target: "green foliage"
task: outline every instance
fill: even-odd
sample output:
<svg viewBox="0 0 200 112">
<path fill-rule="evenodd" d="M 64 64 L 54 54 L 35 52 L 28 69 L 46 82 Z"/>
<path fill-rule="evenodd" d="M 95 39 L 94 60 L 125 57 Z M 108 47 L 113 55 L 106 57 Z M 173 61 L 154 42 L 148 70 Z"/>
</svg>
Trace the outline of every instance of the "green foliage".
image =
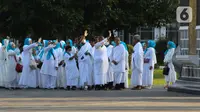
<svg viewBox="0 0 200 112">
<path fill-rule="evenodd" d="M 129 44 L 127 44 L 129 56 L 129 61 L 128 59 L 129 63 L 129 66 L 131 66 L 131 61 L 133 50 L 133 46 Z"/>
<path fill-rule="evenodd" d="M 155 49 L 156 49 L 157 63 L 159 65 L 163 65 L 164 55 L 164 53 L 167 49 L 167 44 L 168 40 L 167 39 L 163 39 L 161 38 L 156 42 L 156 46 Z"/>
<path fill-rule="evenodd" d="M 62 36 L 76 36 L 80 34 L 80 30 L 87 28 L 92 34 L 95 30 L 101 32 L 106 29 L 120 29 L 127 28 L 130 30 L 138 26 L 158 26 L 170 23 L 175 16 L 175 10 L 178 5 L 178 0 L 115 0 L 0 0 L 0 33 L 12 34 L 14 36 L 22 36 L 26 35 L 26 32 L 30 32 L 36 36 L 49 37 L 56 34 L 62 34 Z"/>
<path fill-rule="evenodd" d="M 128 49 L 128 53 L 131 54 L 133 53 L 133 46 L 131 44 L 127 44 Z"/>
</svg>

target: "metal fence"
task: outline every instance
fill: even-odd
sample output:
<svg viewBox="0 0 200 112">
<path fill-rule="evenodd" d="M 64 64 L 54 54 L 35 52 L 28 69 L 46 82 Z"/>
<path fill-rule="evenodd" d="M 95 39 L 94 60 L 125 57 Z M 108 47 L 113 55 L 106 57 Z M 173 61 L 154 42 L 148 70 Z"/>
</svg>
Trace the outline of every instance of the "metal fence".
<svg viewBox="0 0 200 112">
<path fill-rule="evenodd" d="M 192 66 L 186 66 L 182 68 L 182 70 L 181 77 L 192 78 L 200 78 L 200 68 Z"/>
</svg>

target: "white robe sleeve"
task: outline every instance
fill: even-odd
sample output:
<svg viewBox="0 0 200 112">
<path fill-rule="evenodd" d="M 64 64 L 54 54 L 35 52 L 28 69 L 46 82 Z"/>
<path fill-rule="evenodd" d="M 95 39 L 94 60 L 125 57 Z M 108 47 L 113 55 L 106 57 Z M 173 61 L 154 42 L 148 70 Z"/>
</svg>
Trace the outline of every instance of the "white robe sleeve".
<svg viewBox="0 0 200 112">
<path fill-rule="evenodd" d="M 29 45 L 28 46 L 23 48 L 24 51 L 27 51 L 35 47 L 37 47 L 37 45 L 38 44 L 34 43 Z"/>
<path fill-rule="evenodd" d="M 154 56 L 155 53 L 154 53 L 153 49 L 148 49 L 149 55 L 148 60 L 149 58 L 149 65 L 153 67 L 155 63 L 154 60 L 155 57 Z"/>
<path fill-rule="evenodd" d="M 58 67 L 58 62 L 59 64 L 58 57 L 57 55 L 58 55 L 55 51 L 54 49 L 53 52 L 55 58 L 54 62 L 55 60 L 55 67 Z"/>
<path fill-rule="evenodd" d="M 113 61 L 116 61 L 118 64 L 125 56 L 125 49 L 118 49 L 122 52 L 119 52 L 118 57 Z M 122 47 L 121 46 L 121 48 L 122 48 Z"/>
<path fill-rule="evenodd" d="M 133 57 L 134 59 L 134 67 L 136 67 L 142 74 L 143 70 L 143 53 L 141 52 L 136 52 L 135 57 Z"/>
<path fill-rule="evenodd" d="M 68 54 L 65 54 L 64 56 L 64 60 L 68 61 L 70 57 Z"/>
<path fill-rule="evenodd" d="M 128 58 L 129 56 L 128 51 L 124 51 L 126 52 L 125 59 L 125 65 L 126 63 L 125 67 L 128 71 L 129 68 L 129 63 Z"/>
<path fill-rule="evenodd" d="M 15 56 L 17 54 L 12 50 L 10 50 L 6 53 L 8 53 L 8 56 Z"/>
<path fill-rule="evenodd" d="M 100 42 L 99 42 L 95 44 L 95 48 L 97 49 L 103 45 L 107 42 L 107 38 L 105 38 L 105 39 Z"/>
<path fill-rule="evenodd" d="M 169 49 L 164 59 L 164 62 L 167 63 L 171 63 L 172 62 L 172 58 L 174 53 L 174 48 L 170 49 Z"/>
<path fill-rule="evenodd" d="M 49 46 L 44 48 L 44 52 L 48 52 L 50 49 L 55 47 L 55 45 L 49 45 Z"/>
</svg>

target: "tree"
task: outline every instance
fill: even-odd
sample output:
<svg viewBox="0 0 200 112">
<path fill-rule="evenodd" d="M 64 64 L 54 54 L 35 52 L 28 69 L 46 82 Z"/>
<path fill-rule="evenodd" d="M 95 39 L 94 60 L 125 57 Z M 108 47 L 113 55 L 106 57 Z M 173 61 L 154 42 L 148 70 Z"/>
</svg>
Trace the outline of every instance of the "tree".
<svg viewBox="0 0 200 112">
<path fill-rule="evenodd" d="M 103 34 L 104 30 L 113 29 L 122 29 L 126 28 L 130 31 L 134 31 L 135 28 L 139 26 L 159 26 L 164 25 L 167 23 L 171 23 L 175 17 L 175 10 L 178 5 L 178 0 L 0 0 L 0 33 L 12 34 L 14 36 L 25 36 L 27 32 L 32 32 L 36 37 L 41 36 L 48 38 L 54 36 L 59 36 L 63 37 L 66 36 L 70 36 L 74 37 L 80 35 L 81 31 L 85 29 L 89 29 L 91 33 L 96 35 Z M 58 33 L 60 35 L 54 35 Z"/>
</svg>

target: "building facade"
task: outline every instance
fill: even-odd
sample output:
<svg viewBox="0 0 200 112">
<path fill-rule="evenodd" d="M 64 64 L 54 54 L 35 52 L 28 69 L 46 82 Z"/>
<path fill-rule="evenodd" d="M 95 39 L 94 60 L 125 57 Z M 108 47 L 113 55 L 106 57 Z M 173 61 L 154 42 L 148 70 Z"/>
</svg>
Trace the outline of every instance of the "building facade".
<svg viewBox="0 0 200 112">
<path fill-rule="evenodd" d="M 155 27 L 139 27 L 136 29 L 137 35 L 138 33 L 141 37 L 142 41 L 153 40 L 158 40 L 160 38 L 168 38 L 168 39 L 176 42 L 177 44 L 178 42 L 178 32 L 179 34 L 178 24 L 174 23 L 173 24 L 169 24 L 166 26 L 164 26 L 159 28 Z M 123 30 L 119 31 L 114 33 L 116 33 L 115 35 L 121 38 L 122 41 L 124 41 L 129 44 L 133 44 L 133 39 L 134 33 L 128 33 L 127 37 L 126 35 L 125 37 L 125 31 Z"/>
<path fill-rule="evenodd" d="M 180 24 L 179 31 L 179 42 L 181 49 L 181 54 L 184 55 L 188 55 L 189 49 L 189 43 L 188 28 L 189 24 Z M 196 39 L 197 44 L 196 44 L 197 46 L 196 51 L 199 56 L 200 57 L 200 0 L 197 0 L 197 14 L 196 12 L 197 18 L 197 22 L 196 31 L 197 41 Z M 189 0 L 180 0 L 180 6 L 189 6 Z M 200 59 L 199 57 L 199 61 Z"/>
</svg>

